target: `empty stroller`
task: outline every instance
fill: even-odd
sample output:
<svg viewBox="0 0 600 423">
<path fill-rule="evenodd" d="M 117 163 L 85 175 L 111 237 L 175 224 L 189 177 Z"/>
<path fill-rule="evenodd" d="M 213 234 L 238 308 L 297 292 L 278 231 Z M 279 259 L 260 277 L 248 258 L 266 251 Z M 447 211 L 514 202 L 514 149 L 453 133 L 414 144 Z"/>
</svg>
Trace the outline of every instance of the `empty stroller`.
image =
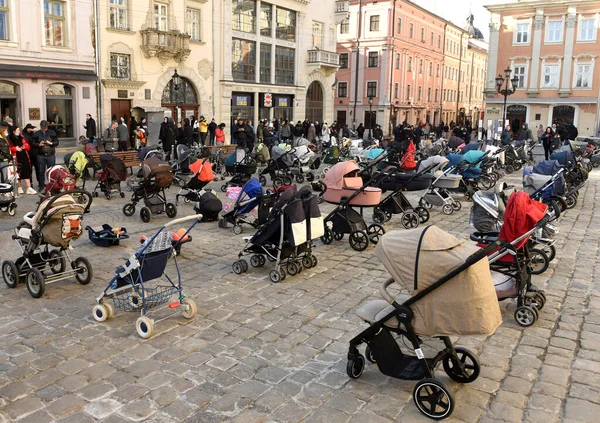
<svg viewBox="0 0 600 423">
<path fill-rule="evenodd" d="M 448 159 L 442 156 L 432 156 L 420 162 L 419 169 L 434 163 L 438 164 L 433 169 L 433 180 L 429 189 L 421 198 L 419 201 L 420 206 L 429 209 L 435 207 L 442 207 L 442 212 L 447 215 L 451 215 L 455 211 L 459 211 L 462 207 L 460 201 L 454 199 L 449 191 L 451 189 L 457 189 L 460 185 L 463 176 L 456 174 L 452 174 L 454 167 L 450 167 L 445 170 L 443 170 L 448 163 Z"/>
<path fill-rule="evenodd" d="M 76 182 L 75 176 L 73 176 L 64 166 L 56 165 L 47 169 L 45 175 L 46 183 L 43 194 L 47 197 L 63 192 L 71 191 L 75 188 Z"/>
<path fill-rule="evenodd" d="M 375 300 L 362 305 L 356 314 L 370 326 L 350 341 L 346 371 L 349 377 L 355 379 L 361 376 L 365 367 L 365 359 L 358 349 L 359 344 L 366 343 L 365 357 L 375 364 L 384 375 L 400 379 L 418 381 L 413 390 L 413 399 L 418 409 L 428 417 L 437 420 L 450 417 L 455 405 L 453 394 L 445 383 L 434 378 L 434 369 L 441 363 L 444 370 L 451 379 L 459 383 L 471 383 L 479 377 L 480 366 L 476 356 L 466 348 L 455 347 L 449 337 L 456 335 L 491 335 L 502 322 L 500 311 L 485 254 L 496 248 L 497 243 L 484 250 L 480 250 L 434 226 L 403 231 L 393 231 L 383 236 L 376 248 L 376 255 L 392 276 L 380 286 L 380 292 L 384 300 Z M 433 357 L 425 357 L 422 347 L 424 337 L 437 338 L 444 343 L 444 348 Z M 395 283 L 412 294 L 405 302 L 389 293 L 388 288 Z M 402 344 L 410 350 L 403 352 L 397 337 L 407 339 L 410 345 Z"/>
<path fill-rule="evenodd" d="M 74 277 L 80 284 L 85 285 L 92 281 L 93 274 L 90 262 L 84 257 L 79 257 L 73 260 L 70 254 L 70 242 L 78 238 L 83 231 L 81 222 L 85 213 L 89 210 L 92 200 L 91 195 L 85 191 L 75 191 L 59 193 L 41 202 L 36 211 L 27 213 L 15 230 L 13 237 L 23 255 L 14 262 L 9 260 L 4 261 L 2 265 L 2 272 L 4 280 L 9 288 L 14 288 L 22 281 L 26 282 L 27 288 L 32 297 L 39 298 L 44 294 L 46 285 Z M 72 194 L 80 195 L 86 198 L 85 204 L 80 204 L 73 198 Z"/>
<path fill-rule="evenodd" d="M 176 159 L 172 166 L 172 168 L 174 175 L 174 181 L 178 186 L 183 187 L 185 186 L 187 182 L 185 176 L 193 174 L 190 168 L 191 161 L 192 163 L 193 152 L 187 145 L 183 144 L 178 144 L 176 148 Z"/>
<path fill-rule="evenodd" d="M 13 164 L 10 164 L 6 162 L 0 162 L 0 209 L 7 212 L 10 216 L 14 216 L 16 214 L 17 206 L 15 199 L 14 187 L 10 177 L 7 178 L 5 174 L 10 172 L 11 168 L 13 169 L 13 173 L 16 177 L 16 172 Z"/>
<path fill-rule="evenodd" d="M 151 237 L 145 241 L 124 265 L 117 267 L 115 274 L 102 293 L 96 300 L 97 304 L 93 308 L 92 313 L 95 320 L 102 323 L 115 315 L 115 309 L 128 312 L 138 312 L 142 315 L 136 320 L 136 330 L 139 336 L 146 339 L 150 338 L 154 333 L 155 321 L 148 316 L 150 310 L 169 302 L 172 296 L 176 296 L 176 300 L 167 306 L 171 309 L 179 308 L 184 318 L 193 319 L 198 311 L 195 302 L 184 295 L 177 259 L 173 251 L 177 248 L 172 241 L 172 233 L 167 228 L 181 223 L 185 221 L 194 220 L 193 224 L 180 236 L 182 240 L 186 239 L 187 235 L 203 216 L 197 215 L 178 219 L 170 222 L 163 226 Z M 172 256 L 177 274 L 176 281 L 172 280 L 165 272 L 168 262 Z M 149 282 L 164 277 L 168 282 L 151 286 Z M 112 298 L 114 306 L 108 302 Z"/>
<path fill-rule="evenodd" d="M 285 185 L 291 185 L 293 176 L 291 172 L 291 168 L 294 164 L 295 159 L 294 152 L 295 150 L 286 145 L 274 145 L 271 150 L 271 159 L 268 163 L 267 167 L 262 171 L 259 180 L 264 186 L 266 183 L 266 175 L 270 176 L 274 187 Z"/>
<path fill-rule="evenodd" d="M 199 201 L 199 193 L 206 185 L 214 180 L 214 175 L 212 165 L 207 157 L 206 159 L 199 159 L 190 164 L 189 168 L 190 172 L 194 175 L 182 189 L 178 193 L 176 196 L 176 203 L 178 205 L 179 197 L 183 197 L 186 203 Z"/>
<path fill-rule="evenodd" d="M 261 204 L 263 199 L 263 187 L 256 178 L 251 178 L 242 188 L 238 196 L 232 209 L 223 214 L 219 222 L 219 228 L 226 228 L 228 224 L 233 224 L 233 232 L 237 235 L 241 234 L 243 230 L 242 224 L 247 224 L 253 227 L 257 227 L 257 222 L 253 219 L 248 219 L 248 214 Z M 269 205 L 263 204 L 261 207 L 262 213 L 267 206 L 266 212 L 268 212 Z"/>
<path fill-rule="evenodd" d="M 110 154 L 104 154 L 100 156 L 100 164 L 101 168 L 96 175 L 98 181 L 93 191 L 93 197 L 99 197 L 98 190 L 105 194 L 106 200 L 110 200 L 113 192 L 115 192 L 119 194 L 121 198 L 125 198 L 125 193 L 121 191 L 121 187 L 120 183 L 127 180 L 127 170 L 124 162 L 117 157 Z"/>
<path fill-rule="evenodd" d="M 174 176 L 170 165 L 162 161 L 156 157 L 152 157 L 142 162 L 140 171 L 143 178 L 138 187 L 134 188 L 130 203 L 125 204 L 122 210 L 125 216 L 133 216 L 136 210 L 136 206 L 138 202 L 143 201 L 145 206 L 140 209 L 140 217 L 142 221 L 146 223 L 150 222 L 152 215 L 164 213 L 170 218 L 174 218 L 177 214 L 177 208 L 175 204 L 167 201 L 166 196 L 165 189 L 170 187 L 173 181 Z"/>
<path fill-rule="evenodd" d="M 253 163 L 249 154 L 247 154 L 245 149 L 241 148 L 236 148 L 237 149 L 227 157 L 225 161 L 225 168 L 227 173 L 233 175 L 232 179 L 221 186 L 221 191 L 226 192 L 228 187 L 243 187 L 252 177 L 256 173 L 257 167 L 256 163 Z"/>
<path fill-rule="evenodd" d="M 355 251 L 364 251 L 368 246 L 370 242 L 376 244 L 381 236 L 385 233 L 385 229 L 377 223 L 367 226 L 361 213 L 357 212 L 353 207 L 360 207 L 362 212 L 363 207 L 376 207 L 381 201 L 381 189 L 371 186 L 377 183 L 376 177 L 365 183 L 359 175 L 360 168 L 357 163 L 353 161 L 339 162 L 330 168 L 323 181 L 325 189 L 323 196 L 324 200 L 337 206 L 325 219 L 325 229 L 324 234 L 320 239 L 325 244 L 331 244 L 333 240 L 341 240 L 345 234 L 349 234 L 349 244 Z"/>
</svg>

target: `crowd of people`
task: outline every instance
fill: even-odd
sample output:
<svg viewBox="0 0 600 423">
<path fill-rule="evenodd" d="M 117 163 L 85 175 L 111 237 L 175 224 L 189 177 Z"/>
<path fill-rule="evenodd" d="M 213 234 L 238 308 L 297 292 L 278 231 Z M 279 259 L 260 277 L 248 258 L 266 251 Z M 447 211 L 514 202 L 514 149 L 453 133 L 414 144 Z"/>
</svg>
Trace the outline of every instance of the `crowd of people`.
<svg viewBox="0 0 600 423">
<path fill-rule="evenodd" d="M 552 152 L 560 147 L 565 140 L 574 140 L 578 135 L 577 129 L 573 124 L 561 123 L 559 124 L 554 124 L 545 128 L 541 123 L 536 131 L 537 141 L 542 144 L 544 149 L 545 159 L 548 160 Z M 503 129 L 500 138 L 502 145 L 507 145 L 514 141 L 535 140 L 533 134 L 527 123 L 523 123 L 521 127 L 515 129 L 508 125 Z"/>
</svg>

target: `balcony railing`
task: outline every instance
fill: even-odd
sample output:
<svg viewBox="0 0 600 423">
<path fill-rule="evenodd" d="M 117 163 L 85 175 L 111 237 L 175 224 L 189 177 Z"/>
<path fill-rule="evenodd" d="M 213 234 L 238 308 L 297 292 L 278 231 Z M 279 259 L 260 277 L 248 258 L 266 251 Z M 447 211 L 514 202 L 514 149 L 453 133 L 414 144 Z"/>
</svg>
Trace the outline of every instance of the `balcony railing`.
<svg viewBox="0 0 600 423">
<path fill-rule="evenodd" d="M 338 53 L 321 50 L 308 50 L 308 64 L 316 64 L 322 66 L 328 67 L 339 68 L 339 60 L 340 56 Z"/>
<path fill-rule="evenodd" d="M 141 48 L 146 58 L 157 57 L 163 66 L 168 60 L 173 59 L 179 62 L 183 61 L 188 57 L 191 52 L 190 45 L 190 36 L 177 31 L 163 31 L 158 29 L 151 28 L 140 31 L 142 38 L 142 43 Z"/>
</svg>

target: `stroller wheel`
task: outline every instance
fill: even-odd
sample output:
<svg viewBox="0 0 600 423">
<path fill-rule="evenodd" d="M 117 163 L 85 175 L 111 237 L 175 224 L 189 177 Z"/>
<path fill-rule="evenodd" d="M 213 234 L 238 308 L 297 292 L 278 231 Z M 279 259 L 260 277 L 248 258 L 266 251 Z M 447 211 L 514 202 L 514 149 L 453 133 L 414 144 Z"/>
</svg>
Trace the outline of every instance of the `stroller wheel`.
<svg viewBox="0 0 600 423">
<path fill-rule="evenodd" d="M 259 180 L 260 184 L 264 186 L 265 185 L 267 184 L 267 180 L 265 176 L 263 175 L 262 174 L 259 178 Z"/>
<path fill-rule="evenodd" d="M 27 288 L 30 294 L 34 298 L 39 298 L 44 295 L 45 289 L 45 278 L 42 272 L 36 268 L 32 268 L 27 271 L 26 276 L 25 275 Z"/>
<path fill-rule="evenodd" d="M 369 239 L 370 243 L 377 244 L 381 237 L 385 234 L 385 230 L 384 227 L 378 224 L 372 224 L 367 228 L 367 232 Z"/>
<path fill-rule="evenodd" d="M 271 282 L 276 283 L 280 282 L 282 280 L 280 272 L 276 270 L 272 270 L 269 274 L 269 279 L 270 277 Z"/>
<path fill-rule="evenodd" d="M 140 316 L 136 321 L 136 330 L 139 336 L 145 339 L 148 339 L 153 336 L 154 332 L 154 321 L 146 316 Z"/>
<path fill-rule="evenodd" d="M 371 349 L 369 345 L 368 344 L 365 350 L 365 356 L 368 362 L 369 361 L 371 363 L 376 363 L 376 360 L 372 350 Z"/>
<path fill-rule="evenodd" d="M 306 176 L 306 181 L 309 182 L 313 182 L 315 180 L 315 176 L 313 172 L 308 172 Z"/>
<path fill-rule="evenodd" d="M 284 185 L 289 186 L 290 184 L 291 186 L 293 181 L 291 177 L 287 176 L 284 176 L 282 180 Z"/>
<path fill-rule="evenodd" d="M 348 360 L 346 368 L 347 375 L 352 379 L 356 379 L 360 377 L 364 370 L 365 365 L 365 361 L 364 357 L 359 353 L 356 358 Z"/>
<path fill-rule="evenodd" d="M 448 354 L 443 358 L 443 366 L 444 370 L 449 377 L 456 382 L 465 384 L 475 381 L 479 375 L 480 371 L 480 365 L 475 355 L 468 349 L 461 347 L 456 347 L 455 349 L 456 355 Z"/>
<path fill-rule="evenodd" d="M 567 196 L 565 199 L 567 205 L 567 209 L 571 209 L 575 207 L 577 204 L 577 198 L 574 194 Z M 9 209 L 9 215 L 10 213 L 10 207 Z"/>
<path fill-rule="evenodd" d="M 375 208 L 373 212 L 372 218 L 373 222 L 378 223 L 376 224 L 381 224 L 385 223 L 386 219 L 386 215 L 383 211 L 378 208 Z"/>
<path fill-rule="evenodd" d="M 443 383 L 432 378 L 426 378 L 417 382 L 413 391 L 413 398 L 417 407 L 423 414 L 432 419 L 437 420 L 443 419 L 451 415 L 455 405 L 455 401 L 452 393 Z"/>
<path fill-rule="evenodd" d="M 555 249 L 554 245 L 544 245 L 542 244 L 543 250 L 546 255 L 548 256 L 548 260 L 549 262 L 553 261 L 556 256 L 556 247 Z"/>
<path fill-rule="evenodd" d="M 98 304 L 93 307 L 92 314 L 94 319 L 98 322 L 103 322 L 107 320 L 111 317 L 109 311 L 107 307 L 108 304 Z"/>
<path fill-rule="evenodd" d="M 248 262 L 244 259 L 240 259 L 239 262 L 241 265 L 243 269 L 243 272 L 247 272 L 249 268 L 249 266 Z"/>
<path fill-rule="evenodd" d="M 333 239 L 336 239 L 334 240 L 339 241 L 343 239 L 344 237 L 344 233 L 342 232 L 338 232 L 334 230 L 332 230 L 333 235 Z"/>
<path fill-rule="evenodd" d="M 54 250 L 50 252 L 48 264 L 52 273 L 56 274 L 64 272 L 66 268 L 66 260 L 62 255 L 59 250 Z"/>
<path fill-rule="evenodd" d="M 429 210 L 431 210 L 433 207 L 434 206 L 425 200 L 426 199 L 421 198 L 419 202 L 419 204 L 420 206 L 425 208 Z"/>
<path fill-rule="evenodd" d="M 401 222 L 404 228 L 407 229 L 415 228 L 419 226 L 420 219 L 419 215 L 415 212 L 411 211 L 409 211 L 402 214 Z"/>
<path fill-rule="evenodd" d="M 111 199 L 111 195 L 110 193 L 106 193 L 105 196 L 106 199 L 109 200 Z"/>
<path fill-rule="evenodd" d="M 179 187 L 182 188 L 184 188 L 186 185 L 186 180 L 182 178 L 179 178 L 177 182 Z"/>
<path fill-rule="evenodd" d="M 273 184 L 274 188 L 276 188 L 283 185 L 284 183 L 282 179 L 283 178 L 276 177 L 278 178 L 273 179 Z"/>
<path fill-rule="evenodd" d="M 11 216 L 15 216 L 17 207 L 17 205 L 16 203 L 12 203 L 8 206 L 7 211 L 10 217 Z"/>
<path fill-rule="evenodd" d="M 134 204 L 130 203 L 124 205 L 122 210 L 124 215 L 128 217 L 133 216 L 133 214 L 135 214 L 136 209 Z"/>
<path fill-rule="evenodd" d="M 454 211 L 458 211 L 462 208 L 462 204 L 457 200 L 456 200 L 452 202 L 452 207 Z"/>
<path fill-rule="evenodd" d="M 532 274 L 537 275 L 544 273 L 548 268 L 549 264 L 549 260 L 547 255 L 543 251 L 539 249 L 534 248 L 529 250 L 529 266 Z"/>
<path fill-rule="evenodd" d="M 239 235 L 243 233 L 243 229 L 242 225 L 238 224 L 237 224 L 233 227 L 233 231 L 235 235 Z"/>
<path fill-rule="evenodd" d="M 509 174 L 514 172 L 515 170 L 513 166 L 509 164 L 505 168 L 506 172 L 509 173 Z"/>
<path fill-rule="evenodd" d="M 125 193 L 124 192 L 120 192 L 119 194 L 121 198 L 124 198 L 125 197 Z"/>
<path fill-rule="evenodd" d="M 227 184 L 225 184 L 220 187 L 220 188 L 222 192 L 226 192 L 228 187 Z"/>
<path fill-rule="evenodd" d="M 289 262 L 286 267 L 287 267 L 287 273 L 293 276 L 299 273 L 299 269 L 296 263 L 294 262 Z"/>
<path fill-rule="evenodd" d="M 542 310 L 544 307 L 547 301 L 547 299 L 543 291 L 536 291 L 535 294 L 536 300 L 538 304 L 537 308 L 538 310 Z"/>
<path fill-rule="evenodd" d="M 416 207 L 414 210 L 419 216 L 420 223 L 423 224 L 427 222 L 429 220 L 430 216 L 430 215 L 427 209 L 423 207 Z"/>
<path fill-rule="evenodd" d="M 143 222 L 146 223 L 150 222 L 151 218 L 151 213 L 150 209 L 146 207 L 142 207 L 142 208 L 140 211 L 140 217 Z"/>
<path fill-rule="evenodd" d="M 451 206 L 453 205 L 445 204 L 444 205 L 442 208 L 442 211 L 445 215 L 449 215 L 453 214 L 454 210 L 455 209 Z"/>
<path fill-rule="evenodd" d="M 484 175 L 480 177 L 478 181 L 478 185 L 481 189 L 486 190 L 491 189 L 494 184 L 494 181 L 489 176 L 485 175 Z"/>
<path fill-rule="evenodd" d="M 473 193 L 472 191 L 466 191 L 464 194 L 465 200 L 467 201 L 471 201 Z"/>
<path fill-rule="evenodd" d="M 324 200 L 322 196 L 318 196 L 317 198 L 317 202 L 318 204 L 322 204 Z"/>
<path fill-rule="evenodd" d="M 85 196 L 84 195 L 81 195 L 77 196 L 77 202 L 80 204 L 86 204 L 87 201 Z M 124 195 L 122 192 L 122 197 L 124 197 Z"/>
<path fill-rule="evenodd" d="M 304 175 L 299 173 L 295 177 L 296 182 L 300 184 L 304 182 L 305 178 Z"/>
<path fill-rule="evenodd" d="M 312 265 L 312 261 L 310 256 L 304 256 L 302 259 L 302 266 L 307 269 L 313 267 Z"/>
<path fill-rule="evenodd" d="M 175 218 L 177 214 L 177 209 L 175 205 L 175 204 L 169 202 L 168 204 L 167 202 L 165 209 L 166 213 L 169 218 Z"/>
<path fill-rule="evenodd" d="M 256 254 L 252 256 L 250 260 L 250 264 L 254 267 L 263 267 L 266 262 L 266 260 L 263 255 L 259 254 Z"/>
<path fill-rule="evenodd" d="M 19 282 L 19 272 L 18 268 L 14 262 L 9 260 L 7 260 L 2 263 L 2 275 L 4 280 L 6 284 L 9 288 L 16 288 Z"/>
<path fill-rule="evenodd" d="M 228 223 L 224 220 L 226 219 L 220 218 L 218 221 L 218 227 L 221 228 L 226 228 L 227 224 Z"/>
<path fill-rule="evenodd" d="M 519 307 L 515 310 L 514 317 L 517 323 L 521 326 L 526 327 L 530 327 L 536 322 L 538 318 L 538 314 L 534 307 L 527 306 L 524 305 Z"/>
<path fill-rule="evenodd" d="M 325 230 L 324 235 L 320 237 L 321 242 L 326 245 L 328 245 L 332 243 L 333 239 L 333 235 L 331 229 L 330 229 L 326 227 Z"/>
<path fill-rule="evenodd" d="M 197 313 L 197 307 L 195 303 L 192 299 L 188 298 L 186 298 L 181 301 L 182 311 L 182 313 L 183 317 L 187 319 L 191 319 L 195 317 Z"/>
<path fill-rule="evenodd" d="M 244 272 L 243 267 L 243 265 L 239 262 L 241 261 L 235 261 L 232 265 L 232 269 L 235 274 L 241 274 Z"/>
<path fill-rule="evenodd" d="M 93 197 L 98 198 L 99 196 L 98 192 L 94 191 L 93 193 Z"/>
<path fill-rule="evenodd" d="M 317 257 L 313 255 L 311 255 L 311 265 L 313 268 L 317 266 L 318 262 Z"/>
<path fill-rule="evenodd" d="M 367 234 L 363 231 L 357 231 L 352 232 L 349 237 L 349 242 L 351 247 L 356 251 L 362 251 L 366 250 L 369 244 L 369 240 Z"/>
<path fill-rule="evenodd" d="M 91 264 L 87 258 L 83 257 L 79 257 L 74 261 L 73 268 L 76 272 L 75 276 L 78 282 L 83 285 L 86 285 L 90 283 L 93 277 L 93 272 Z"/>
</svg>

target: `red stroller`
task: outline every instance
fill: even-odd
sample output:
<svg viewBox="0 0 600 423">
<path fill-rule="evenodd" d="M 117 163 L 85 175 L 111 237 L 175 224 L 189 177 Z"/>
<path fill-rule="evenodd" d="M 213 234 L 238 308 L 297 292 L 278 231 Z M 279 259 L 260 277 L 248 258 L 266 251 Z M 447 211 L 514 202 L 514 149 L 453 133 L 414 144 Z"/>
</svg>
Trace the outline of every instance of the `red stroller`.
<svg viewBox="0 0 600 423">
<path fill-rule="evenodd" d="M 127 170 L 123 161 L 111 154 L 104 154 L 100 156 L 100 164 L 101 168 L 96 174 L 98 181 L 92 195 L 95 197 L 99 197 L 98 190 L 105 194 L 106 199 L 110 200 L 112 192 L 117 192 L 123 199 L 125 196 L 121 189 L 120 182 L 127 180 Z"/>
<path fill-rule="evenodd" d="M 64 166 L 56 165 L 47 169 L 45 175 L 46 183 L 43 194 L 47 197 L 63 192 L 74 190 L 76 183 L 76 177 L 69 173 L 69 171 Z"/>
</svg>

